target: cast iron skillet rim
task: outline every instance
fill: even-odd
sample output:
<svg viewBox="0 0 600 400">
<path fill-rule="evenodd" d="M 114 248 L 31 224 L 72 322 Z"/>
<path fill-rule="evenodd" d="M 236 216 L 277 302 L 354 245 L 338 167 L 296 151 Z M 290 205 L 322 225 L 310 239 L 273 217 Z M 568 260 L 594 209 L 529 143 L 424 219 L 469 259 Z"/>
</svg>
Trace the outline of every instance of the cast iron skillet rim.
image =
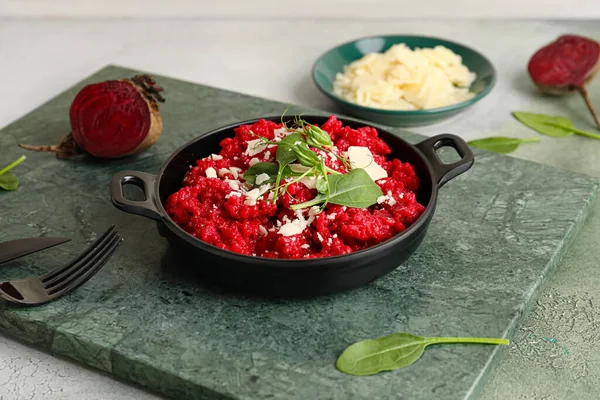
<svg viewBox="0 0 600 400">
<path fill-rule="evenodd" d="M 409 34 L 376 34 L 361 37 L 341 43 L 333 46 L 319 55 L 313 64 L 311 71 L 311 77 L 313 82 L 320 92 L 331 99 L 342 103 L 344 106 L 357 108 L 363 111 L 399 117 L 410 117 L 420 115 L 434 115 L 445 112 L 454 111 L 458 111 L 474 105 L 489 94 L 496 85 L 497 77 L 497 72 L 492 62 L 481 52 L 460 42 L 446 39 L 440 37 Z M 326 90 L 316 81 L 316 69 L 317 65 L 326 54 L 340 47 L 352 44 L 364 40 L 380 38 L 385 37 L 405 37 L 429 39 L 441 42 L 449 43 L 460 46 L 477 54 L 485 60 L 490 65 L 492 72 L 492 78 L 488 86 L 474 97 L 459 103 L 447 106 L 420 110 L 391 110 L 365 106 L 350 102 Z M 415 115 L 415 111 L 420 112 Z"/>
<path fill-rule="evenodd" d="M 180 152 L 211 135 L 243 125 L 255 123 L 260 120 L 278 120 L 282 116 L 271 116 L 251 119 L 230 124 L 209 131 L 201 136 L 186 143 L 173 152 L 157 173 L 154 184 L 155 188 L 154 201 L 161 215 L 161 220 L 172 232 L 192 246 L 199 247 L 214 254 L 241 262 L 264 263 L 276 266 L 295 267 L 322 266 L 321 264 L 334 264 L 343 259 L 349 262 L 354 258 L 360 258 L 368 253 L 394 246 L 399 241 L 405 240 L 410 243 L 409 237 L 423 225 L 427 225 L 435 209 L 437 198 L 438 184 L 433 179 L 435 175 L 429 159 L 414 145 L 385 129 L 376 127 L 380 131 L 384 131 L 407 144 L 420 155 L 428 169 L 431 180 L 431 194 L 425 210 L 417 220 L 404 231 L 385 241 L 374 246 L 348 254 L 320 258 L 302 259 L 277 259 L 246 255 L 219 248 L 194 237 L 176 224 L 166 212 L 160 198 L 160 182 L 166 169 Z M 363 122 L 353 118 L 341 117 L 338 119 L 344 123 L 348 121 L 365 126 L 370 126 Z M 324 115 L 312 114 L 302 114 L 308 119 L 315 117 L 328 118 Z"/>
</svg>

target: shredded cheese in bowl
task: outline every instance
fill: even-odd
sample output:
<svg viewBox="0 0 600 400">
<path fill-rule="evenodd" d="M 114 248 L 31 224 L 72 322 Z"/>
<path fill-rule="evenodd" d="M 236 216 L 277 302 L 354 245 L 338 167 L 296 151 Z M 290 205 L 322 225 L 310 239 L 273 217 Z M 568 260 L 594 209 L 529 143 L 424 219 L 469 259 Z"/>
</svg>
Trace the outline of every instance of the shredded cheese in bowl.
<svg viewBox="0 0 600 400">
<path fill-rule="evenodd" d="M 462 62 L 462 58 L 444 46 L 436 46 L 432 48 L 417 48 L 413 50 L 402 43 L 393 46 L 384 53 L 370 53 L 344 67 L 343 73 L 338 73 L 333 85 L 335 94 L 348 101 L 364 106 L 383 109 L 398 110 L 413 110 L 438 108 L 460 103 L 472 98 L 476 95 L 469 91 L 469 87 L 476 78 L 476 74 L 470 71 Z"/>
</svg>

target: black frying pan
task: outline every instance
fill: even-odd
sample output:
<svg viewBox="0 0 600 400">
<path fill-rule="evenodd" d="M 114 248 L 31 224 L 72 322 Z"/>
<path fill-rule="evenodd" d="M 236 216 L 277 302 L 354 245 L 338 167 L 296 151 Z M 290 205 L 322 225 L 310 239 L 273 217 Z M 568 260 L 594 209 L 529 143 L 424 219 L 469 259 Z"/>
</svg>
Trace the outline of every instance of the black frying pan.
<svg viewBox="0 0 600 400">
<path fill-rule="evenodd" d="M 234 135 L 233 127 L 259 121 L 255 119 L 226 126 L 207 133 L 183 146 L 170 157 L 156 175 L 141 172 L 125 171 L 115 174 L 110 185 L 112 202 L 120 210 L 156 220 L 160 232 L 179 253 L 186 254 L 191 263 L 190 268 L 200 268 L 203 275 L 210 279 L 227 286 L 256 293 L 279 296 L 317 295 L 336 292 L 364 285 L 392 271 L 412 255 L 424 238 L 431 219 L 435 211 L 438 189 L 450 180 L 468 170 L 474 164 L 474 156 L 465 142 L 455 135 L 441 134 L 413 145 L 382 129 L 378 129 L 379 135 L 392 148 L 392 156 L 413 165 L 421 183 L 416 199 L 427 207 L 418 220 L 407 229 L 394 237 L 373 247 L 345 255 L 315 259 L 273 259 L 243 255 L 218 248 L 197 239 L 175 224 L 165 211 L 164 206 L 168 197 L 180 188 L 184 175 L 196 160 L 220 151 L 219 143 L 223 139 Z M 443 164 L 435 151 L 444 146 L 453 147 L 462 158 L 453 164 Z M 124 183 L 132 183 L 140 187 L 145 193 L 146 201 L 132 201 L 123 196 Z M 322 125 L 328 117 L 303 115 L 304 119 L 311 123 Z M 356 128 L 366 125 L 355 120 L 342 118 L 343 124 Z M 279 122 L 281 117 L 271 117 L 263 119 Z"/>
</svg>

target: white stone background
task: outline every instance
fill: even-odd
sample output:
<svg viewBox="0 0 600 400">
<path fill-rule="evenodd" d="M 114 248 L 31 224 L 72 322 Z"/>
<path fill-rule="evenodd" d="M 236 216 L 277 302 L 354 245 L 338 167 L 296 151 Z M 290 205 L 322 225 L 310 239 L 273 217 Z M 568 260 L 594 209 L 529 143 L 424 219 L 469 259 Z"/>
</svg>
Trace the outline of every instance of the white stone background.
<svg viewBox="0 0 600 400">
<path fill-rule="evenodd" d="M 294 1 L 278 0 L 72 0 L 0 0 L 0 16 L 48 18 L 59 17 L 174 18 L 208 18 L 212 17 L 227 18 L 288 17 L 292 15 L 303 18 L 351 18 L 355 19 L 374 18 L 556 18 L 592 18 L 600 16 L 600 2 L 596 0 L 439 0 L 301 0 Z"/>
</svg>

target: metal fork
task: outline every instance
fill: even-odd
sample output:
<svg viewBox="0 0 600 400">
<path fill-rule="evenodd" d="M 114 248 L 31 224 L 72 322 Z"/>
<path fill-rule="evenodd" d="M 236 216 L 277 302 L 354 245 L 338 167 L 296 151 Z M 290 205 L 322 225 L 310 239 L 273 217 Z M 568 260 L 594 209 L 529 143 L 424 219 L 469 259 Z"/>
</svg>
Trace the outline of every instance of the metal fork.
<svg viewBox="0 0 600 400">
<path fill-rule="evenodd" d="M 60 297 L 82 285 L 102 268 L 121 243 L 122 239 L 113 225 L 87 249 L 67 265 L 36 278 L 0 282 L 0 297 L 14 304 L 33 306 L 44 304 Z"/>
</svg>

